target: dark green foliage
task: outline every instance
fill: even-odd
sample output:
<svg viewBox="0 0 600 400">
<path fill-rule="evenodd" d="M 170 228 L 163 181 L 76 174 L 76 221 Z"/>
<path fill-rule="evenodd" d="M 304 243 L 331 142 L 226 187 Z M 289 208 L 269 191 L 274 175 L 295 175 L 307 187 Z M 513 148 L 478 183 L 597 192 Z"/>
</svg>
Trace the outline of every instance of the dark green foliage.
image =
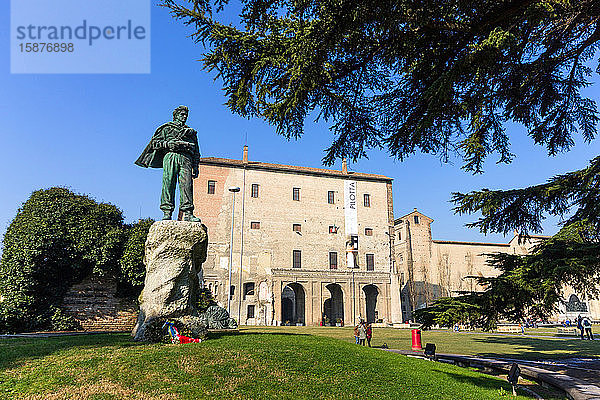
<svg viewBox="0 0 600 400">
<path fill-rule="evenodd" d="M 556 235 L 540 244 L 530 256 L 509 255 L 492 256 L 492 264 L 503 272 L 496 278 L 479 279 L 480 283 L 489 285 L 487 290 L 478 299 L 479 305 L 485 307 L 487 319 L 503 317 L 514 320 L 520 320 L 531 314 L 544 318 L 551 314 L 562 299 L 562 289 L 565 284 L 572 286 L 579 292 L 595 299 L 600 295 L 598 284 L 600 270 L 600 157 L 595 157 L 587 168 L 554 177 L 546 183 L 522 189 L 499 191 L 483 190 L 466 194 L 455 193 L 453 199 L 458 213 L 481 212 L 482 218 L 470 225 L 484 232 L 499 232 L 506 233 L 514 229 L 520 229 L 525 238 L 528 233 L 541 231 L 541 223 L 546 213 L 566 218 L 562 228 Z"/>
<path fill-rule="evenodd" d="M 71 315 L 67 313 L 59 307 L 53 306 L 49 306 L 50 322 L 50 326 L 51 330 L 56 331 L 69 331 L 81 329 L 81 326 L 77 320 Z"/>
<path fill-rule="evenodd" d="M 123 248 L 123 251 L 119 261 L 122 283 L 130 288 L 129 292 L 131 292 L 135 298 L 143 288 L 145 276 L 145 266 L 143 261 L 145 249 L 145 243 L 150 227 L 155 221 L 152 219 L 143 219 L 134 224 L 125 226 L 126 238 Z"/>
<path fill-rule="evenodd" d="M 578 131 L 587 142 L 596 136 L 598 117 L 596 103 L 580 94 L 581 89 L 587 86 L 600 40 L 600 6 L 596 0 L 502 1 L 495 0 L 418 2 L 382 0 L 368 1 L 332 0 L 242 0 L 243 9 L 238 20 L 226 21 L 221 10 L 229 0 L 162 0 L 174 17 L 195 28 L 194 39 L 206 47 L 202 60 L 207 71 L 215 71 L 223 86 L 231 111 L 244 116 L 261 118 L 276 127 L 278 133 L 288 138 L 301 137 L 305 120 L 313 112 L 328 123 L 336 138 L 323 159 L 329 165 L 342 156 L 360 158 L 371 148 L 386 148 L 392 156 L 402 159 L 418 151 L 439 155 L 445 161 L 451 153 L 463 158 L 465 170 L 480 172 L 487 155 L 496 153 L 500 162 L 510 162 L 512 156 L 504 124 L 509 121 L 525 125 L 534 143 L 545 146 L 551 155 L 573 146 L 572 134 Z"/>
<path fill-rule="evenodd" d="M 497 232 L 506 234 L 516 228 L 524 234 L 543 231 L 541 224 L 544 218 L 544 213 L 562 217 L 570 213 L 573 214 L 566 220 L 566 225 L 578 224 L 577 236 L 572 234 L 565 240 L 598 240 L 600 229 L 600 157 L 595 157 L 587 168 L 551 178 L 546 183 L 522 189 L 506 190 L 491 190 L 485 189 L 467 194 L 453 193 L 453 201 L 456 205 L 455 210 L 458 214 L 480 212 L 483 217 L 468 226 L 478 228 L 482 233 Z M 584 223 L 585 228 L 580 223 Z"/>
<path fill-rule="evenodd" d="M 413 314 L 416 320 L 426 329 L 436 325 L 444 327 L 451 327 L 457 323 L 469 325 L 475 327 L 480 326 L 482 321 L 482 315 L 479 306 L 474 303 L 470 296 L 464 296 L 462 297 L 444 297 L 437 299 L 433 305 L 426 308 L 415 310 Z"/>
<path fill-rule="evenodd" d="M 418 317 L 427 327 L 437 324 L 448 326 L 466 319 L 465 314 L 469 315 L 471 308 L 461 306 L 470 305 L 477 311 L 474 319 L 477 325 L 487 330 L 493 329 L 499 319 L 520 322 L 530 317 L 546 320 L 555 312 L 562 299 L 563 285 L 569 285 L 582 294 L 596 299 L 599 295 L 598 276 L 600 269 L 600 244 L 596 241 L 588 241 L 590 226 L 580 222 L 574 222 L 564 227 L 557 235 L 539 244 L 530 255 L 500 254 L 488 255 L 490 264 L 502 272 L 496 277 L 480 277 L 474 278 L 487 289 L 480 293 L 469 293 L 450 299 L 439 299 L 430 307 L 417 311 Z M 445 324 L 446 321 L 451 321 L 449 325 Z"/>
<path fill-rule="evenodd" d="M 54 188 L 35 191 L 19 210 L 4 236 L 2 257 L 0 263 L 0 292 L 4 298 L 2 302 L 2 317 L 5 326 L 0 328 L 10 331 L 27 331 L 69 325 L 68 319 L 56 309 L 69 287 L 76 282 L 93 273 L 98 275 L 113 274 L 118 271 L 118 258 L 121 252 L 122 236 L 122 214 L 118 208 L 110 204 L 98 203 L 89 197 L 73 193 L 66 188 Z"/>
<path fill-rule="evenodd" d="M 207 310 L 206 309 L 212 305 L 216 305 L 217 304 L 214 299 L 214 297 L 211 291 L 207 288 L 203 288 L 199 290 L 197 308 L 200 313 L 202 313 Z"/>
</svg>

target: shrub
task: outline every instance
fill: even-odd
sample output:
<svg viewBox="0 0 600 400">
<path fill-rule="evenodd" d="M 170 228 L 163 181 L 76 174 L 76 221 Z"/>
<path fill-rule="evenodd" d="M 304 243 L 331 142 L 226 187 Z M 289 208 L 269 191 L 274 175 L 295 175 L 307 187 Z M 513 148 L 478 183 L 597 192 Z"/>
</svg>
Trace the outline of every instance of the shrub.
<svg viewBox="0 0 600 400">
<path fill-rule="evenodd" d="M 197 308 L 200 313 L 204 312 L 209 306 L 217 304 L 211 291 L 207 288 L 204 288 L 199 290 L 198 297 Z"/>
<path fill-rule="evenodd" d="M 155 221 L 152 219 L 142 219 L 136 223 L 125 227 L 125 241 L 122 254 L 119 260 L 120 272 L 120 282 L 124 288 L 119 291 L 131 297 L 137 297 L 143 288 L 146 270 L 143 260 L 144 256 L 146 239 L 151 226 Z"/>
<path fill-rule="evenodd" d="M 0 262 L 0 292 L 3 298 L 0 317 L 5 330 L 17 332 L 52 328 L 54 326 L 70 326 L 62 311 L 55 311 L 67 290 L 75 283 L 92 274 L 101 275 L 118 273 L 118 258 L 122 252 L 123 232 L 123 219 L 121 211 L 114 205 L 97 202 L 87 196 L 76 194 L 65 188 L 54 187 L 49 189 L 35 191 L 21 207 L 6 231 L 3 242 L 3 253 Z"/>
<path fill-rule="evenodd" d="M 49 306 L 50 318 L 50 326 L 52 330 L 57 331 L 69 331 L 82 329 L 80 323 L 72 316 L 67 313 L 62 309 L 58 307 L 54 306 Z"/>
</svg>

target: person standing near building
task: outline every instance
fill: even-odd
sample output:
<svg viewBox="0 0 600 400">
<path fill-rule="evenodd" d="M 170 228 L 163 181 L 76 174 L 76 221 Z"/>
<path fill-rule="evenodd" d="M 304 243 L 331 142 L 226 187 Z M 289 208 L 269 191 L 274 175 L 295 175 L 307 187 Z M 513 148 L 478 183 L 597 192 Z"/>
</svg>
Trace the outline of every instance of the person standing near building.
<svg viewBox="0 0 600 400">
<path fill-rule="evenodd" d="M 591 340 L 593 340 L 592 326 L 591 322 L 588 317 L 584 317 L 582 321 L 582 324 L 588 339 Z"/>
<path fill-rule="evenodd" d="M 366 325 L 366 339 L 369 347 L 371 347 L 372 331 L 372 326 L 370 323 Z"/>
<path fill-rule="evenodd" d="M 578 315 L 577 320 L 577 327 L 580 331 L 580 337 L 583 341 L 584 337 L 584 328 L 582 324 L 582 316 L 580 315 Z"/>
<path fill-rule="evenodd" d="M 359 344 L 359 328 L 360 324 L 356 324 L 358 325 L 354 326 L 354 332 L 355 344 Z"/>
<path fill-rule="evenodd" d="M 358 327 L 359 339 L 359 344 L 363 346 L 365 346 L 365 342 L 367 337 L 366 333 L 366 329 L 365 324 L 362 320 Z"/>
</svg>

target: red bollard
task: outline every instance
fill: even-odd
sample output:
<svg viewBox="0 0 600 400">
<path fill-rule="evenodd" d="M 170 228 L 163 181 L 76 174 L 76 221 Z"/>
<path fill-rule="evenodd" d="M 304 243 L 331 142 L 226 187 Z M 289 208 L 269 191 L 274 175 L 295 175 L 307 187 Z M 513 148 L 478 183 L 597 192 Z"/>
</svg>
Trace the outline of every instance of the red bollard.
<svg viewBox="0 0 600 400">
<path fill-rule="evenodd" d="M 418 350 L 422 350 L 421 339 L 421 331 L 418 329 L 414 329 L 410 332 L 412 332 L 412 350 L 414 351 Z"/>
</svg>

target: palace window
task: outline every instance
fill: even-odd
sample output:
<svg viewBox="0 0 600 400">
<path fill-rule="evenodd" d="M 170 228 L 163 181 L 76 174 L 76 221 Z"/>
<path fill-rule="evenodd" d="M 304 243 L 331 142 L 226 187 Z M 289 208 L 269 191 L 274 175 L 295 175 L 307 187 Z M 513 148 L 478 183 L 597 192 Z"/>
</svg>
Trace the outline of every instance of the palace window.
<svg viewBox="0 0 600 400">
<path fill-rule="evenodd" d="M 293 231 L 296 232 L 301 232 L 301 224 L 293 224 Z"/>
<path fill-rule="evenodd" d="M 293 200 L 296 201 L 300 201 L 300 188 L 293 188 Z"/>
<path fill-rule="evenodd" d="M 244 294 L 244 300 L 245 300 L 247 296 L 253 296 L 255 293 L 255 286 L 254 282 L 247 282 L 243 284 Z"/>
<path fill-rule="evenodd" d="M 247 308 L 247 318 L 254 318 L 255 316 L 255 305 L 248 305 Z"/>
<path fill-rule="evenodd" d="M 230 297 L 232 300 L 235 294 L 235 287 L 236 286 L 232 285 L 230 287 Z"/>
<path fill-rule="evenodd" d="M 336 252 L 329 252 L 329 265 L 330 269 L 337 269 L 337 259 L 338 253 Z"/>
<path fill-rule="evenodd" d="M 365 236 L 372 236 L 373 234 L 373 229 L 371 228 L 365 228 Z"/>
<path fill-rule="evenodd" d="M 334 204 L 335 200 L 335 196 L 334 191 L 328 191 L 328 204 Z"/>
<path fill-rule="evenodd" d="M 337 234 L 338 228 L 338 227 L 334 225 L 330 225 L 329 228 L 329 233 L 332 234 Z"/>
<path fill-rule="evenodd" d="M 301 268 L 301 251 L 299 250 L 293 250 L 293 268 Z"/>
<path fill-rule="evenodd" d="M 260 222 L 256 221 L 254 221 L 250 223 L 250 228 L 253 229 L 260 229 Z"/>
<path fill-rule="evenodd" d="M 366 267 L 367 271 L 373 271 L 374 269 L 374 254 L 366 254 Z"/>
<path fill-rule="evenodd" d="M 257 184 L 252 184 L 251 187 L 251 197 L 256 198 L 260 197 L 259 196 L 259 185 Z"/>
<path fill-rule="evenodd" d="M 419 217 L 418 215 L 414 215 L 414 222 L 415 224 L 419 224 Z"/>
<path fill-rule="evenodd" d="M 368 194 L 364 194 L 364 207 L 370 207 L 370 195 Z"/>
<path fill-rule="evenodd" d="M 398 240 L 402 240 L 402 235 L 400 229 L 398 232 Z"/>
<path fill-rule="evenodd" d="M 208 184 L 207 193 L 210 194 L 214 194 L 215 192 L 216 181 L 212 180 L 208 180 Z"/>
</svg>

